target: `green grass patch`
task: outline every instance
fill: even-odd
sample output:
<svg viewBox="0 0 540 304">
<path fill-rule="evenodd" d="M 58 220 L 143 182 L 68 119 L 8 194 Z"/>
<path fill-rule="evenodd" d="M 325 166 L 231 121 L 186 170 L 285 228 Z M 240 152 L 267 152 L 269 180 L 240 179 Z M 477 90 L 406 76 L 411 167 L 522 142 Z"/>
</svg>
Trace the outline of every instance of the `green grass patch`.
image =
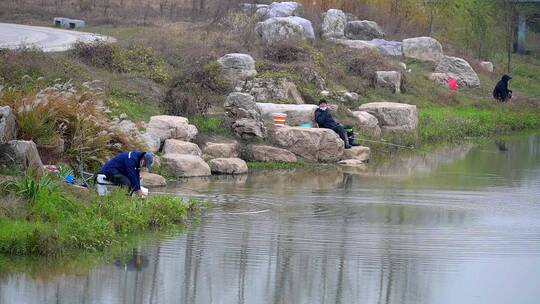
<svg viewBox="0 0 540 304">
<path fill-rule="evenodd" d="M 422 143 L 427 143 L 462 140 L 468 138 L 488 137 L 497 135 L 501 135 L 516 131 L 523 131 L 527 130 L 540 129 L 540 111 L 524 111 L 510 110 L 505 108 L 493 109 L 459 108 L 427 108 L 420 109 L 419 118 L 419 137 Z"/>
<path fill-rule="evenodd" d="M 198 117 L 190 120 L 190 122 L 196 126 L 199 132 L 204 134 L 219 135 L 225 135 L 229 133 L 228 128 L 226 128 L 224 120 L 222 118 L 214 117 Z"/>
<path fill-rule="evenodd" d="M 157 105 L 135 101 L 128 98 L 122 97 L 112 97 L 109 102 L 109 105 L 113 116 L 119 116 L 124 113 L 128 116 L 129 119 L 136 122 L 143 121 L 149 121 L 150 117 L 160 114 L 160 110 Z"/>
<path fill-rule="evenodd" d="M 98 197 L 90 192 L 77 195 L 57 181 L 47 177 L 39 179 L 24 177 L 18 180 L 5 182 L 0 185 L 2 195 L 15 195 L 24 200 L 27 212 L 25 217 L 9 216 L 10 212 L 4 212 L 0 218 L 0 254 L 19 256 L 39 255 L 44 256 L 51 256 L 81 251 L 100 252 L 112 246 L 121 244 L 134 234 L 149 230 L 181 226 L 187 218 L 189 212 L 196 208 L 198 202 L 192 201 L 186 202 L 174 197 L 164 196 L 152 196 L 146 199 L 134 199 L 128 196 L 125 191 L 118 191 L 106 197 Z"/>
</svg>

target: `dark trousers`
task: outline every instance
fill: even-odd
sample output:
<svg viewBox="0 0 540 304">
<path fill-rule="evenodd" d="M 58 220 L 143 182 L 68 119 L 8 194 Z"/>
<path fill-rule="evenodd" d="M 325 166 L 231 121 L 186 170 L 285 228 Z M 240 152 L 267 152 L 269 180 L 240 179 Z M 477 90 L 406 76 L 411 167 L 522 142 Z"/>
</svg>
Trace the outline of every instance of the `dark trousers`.
<svg viewBox="0 0 540 304">
<path fill-rule="evenodd" d="M 344 129 L 341 125 L 336 125 L 338 126 L 328 127 L 330 129 L 337 133 L 339 136 L 344 142 L 345 146 L 347 146 L 349 145 L 348 140 L 348 138 Z M 326 127 L 325 127 L 322 128 L 328 128 Z"/>
<path fill-rule="evenodd" d="M 132 187 L 131 182 L 127 177 L 117 170 L 113 170 L 107 174 L 106 173 L 107 180 L 111 182 L 115 185 L 129 188 L 130 190 Z"/>
</svg>

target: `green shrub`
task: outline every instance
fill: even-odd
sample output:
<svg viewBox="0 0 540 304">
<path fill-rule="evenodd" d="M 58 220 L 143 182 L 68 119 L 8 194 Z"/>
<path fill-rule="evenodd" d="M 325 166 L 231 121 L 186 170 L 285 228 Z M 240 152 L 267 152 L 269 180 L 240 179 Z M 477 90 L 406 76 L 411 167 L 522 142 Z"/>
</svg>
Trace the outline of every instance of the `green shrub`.
<svg viewBox="0 0 540 304">
<path fill-rule="evenodd" d="M 232 88 L 232 84 L 223 77 L 221 66 L 212 58 L 203 57 L 186 67 L 184 71 L 172 81 L 171 85 L 162 104 L 163 110 L 170 115 L 186 116 L 191 117 L 200 116 L 204 117 L 212 106 L 220 106 L 224 103 L 225 96 Z"/>
<path fill-rule="evenodd" d="M 222 118 L 208 117 L 196 117 L 189 121 L 197 127 L 198 131 L 204 134 L 216 134 L 223 135 L 228 133 L 228 129 L 225 127 L 225 123 Z"/>
</svg>

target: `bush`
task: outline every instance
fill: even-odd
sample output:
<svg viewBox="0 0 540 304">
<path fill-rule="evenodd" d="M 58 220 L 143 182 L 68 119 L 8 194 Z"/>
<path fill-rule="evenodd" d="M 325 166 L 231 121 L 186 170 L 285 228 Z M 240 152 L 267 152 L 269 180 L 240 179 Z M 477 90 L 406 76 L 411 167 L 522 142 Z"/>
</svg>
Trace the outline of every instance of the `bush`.
<svg viewBox="0 0 540 304">
<path fill-rule="evenodd" d="M 202 58 L 190 66 L 186 67 L 185 71 L 174 79 L 171 86 L 168 91 L 162 105 L 164 112 L 170 115 L 174 115 L 191 117 L 198 116 L 205 116 L 210 108 L 215 105 L 222 105 L 226 94 L 232 89 L 232 85 L 223 77 L 221 68 L 217 62 L 209 58 Z"/>
<path fill-rule="evenodd" d="M 279 63 L 287 63 L 299 61 L 303 61 L 309 58 L 310 54 L 302 47 L 295 44 L 289 43 L 285 43 L 266 47 L 264 50 L 264 58 Z"/>
</svg>

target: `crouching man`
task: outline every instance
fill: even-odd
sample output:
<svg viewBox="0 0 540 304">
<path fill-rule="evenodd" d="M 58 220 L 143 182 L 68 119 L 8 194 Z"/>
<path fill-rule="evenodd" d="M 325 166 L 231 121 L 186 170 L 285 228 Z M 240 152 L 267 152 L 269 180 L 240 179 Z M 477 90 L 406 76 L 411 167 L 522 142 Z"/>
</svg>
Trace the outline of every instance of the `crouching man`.
<svg viewBox="0 0 540 304">
<path fill-rule="evenodd" d="M 147 167 L 150 172 L 153 162 L 153 154 L 150 152 L 142 152 L 134 151 L 132 152 L 125 152 L 108 161 L 101 169 L 100 174 L 105 175 L 108 181 L 116 185 L 126 187 L 130 189 L 131 194 L 135 193 L 137 195 L 141 197 L 145 197 L 141 190 L 140 167 Z"/>
<path fill-rule="evenodd" d="M 337 133 L 342 140 L 344 141 L 345 149 L 351 148 L 351 146 L 346 135 L 344 128 L 334 120 L 328 109 L 328 105 L 325 99 L 321 99 L 319 103 L 319 107 L 315 111 L 315 120 L 320 128 L 325 128 L 330 129 Z"/>
</svg>

